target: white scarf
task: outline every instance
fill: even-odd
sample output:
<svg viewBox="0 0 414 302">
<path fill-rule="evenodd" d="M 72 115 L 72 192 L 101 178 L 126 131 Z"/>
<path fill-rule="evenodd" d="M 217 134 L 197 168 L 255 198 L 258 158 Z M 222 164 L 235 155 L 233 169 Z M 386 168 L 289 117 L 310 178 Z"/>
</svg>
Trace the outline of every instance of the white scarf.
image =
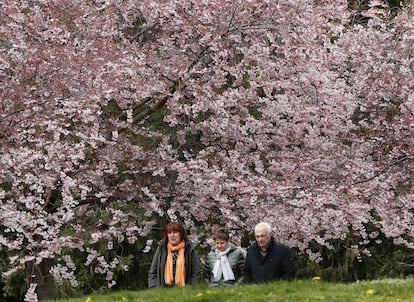
<svg viewBox="0 0 414 302">
<path fill-rule="evenodd" d="M 235 280 L 235 277 L 229 262 L 227 256 L 230 250 L 230 245 L 225 251 L 221 252 L 217 250 L 215 250 L 215 251 L 217 258 L 213 270 L 214 281 L 220 281 L 222 277 L 223 277 L 225 281 L 231 280 Z"/>
</svg>

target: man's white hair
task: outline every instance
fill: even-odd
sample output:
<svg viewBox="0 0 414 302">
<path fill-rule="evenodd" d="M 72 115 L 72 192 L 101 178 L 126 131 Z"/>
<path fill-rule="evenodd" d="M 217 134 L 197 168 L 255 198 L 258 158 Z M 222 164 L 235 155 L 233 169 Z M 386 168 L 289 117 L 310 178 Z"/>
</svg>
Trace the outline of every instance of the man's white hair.
<svg viewBox="0 0 414 302">
<path fill-rule="evenodd" d="M 267 232 L 270 233 L 272 232 L 272 228 L 270 224 L 266 222 L 261 222 L 257 224 L 256 225 L 254 229 L 256 232 L 259 229 L 266 229 Z"/>
</svg>

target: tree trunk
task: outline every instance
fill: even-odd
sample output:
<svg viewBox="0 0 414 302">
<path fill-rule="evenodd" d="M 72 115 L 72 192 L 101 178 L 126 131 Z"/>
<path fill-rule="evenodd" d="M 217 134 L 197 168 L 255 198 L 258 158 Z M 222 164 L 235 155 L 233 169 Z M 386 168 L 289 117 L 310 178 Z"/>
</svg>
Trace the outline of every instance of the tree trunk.
<svg viewBox="0 0 414 302">
<path fill-rule="evenodd" d="M 37 283 L 36 291 L 39 301 L 48 300 L 55 300 L 55 288 L 53 278 L 50 274 L 50 270 L 54 262 L 54 259 L 43 259 L 39 265 L 36 265 L 32 262 L 26 265 L 26 281 L 28 284 L 33 283 Z"/>
</svg>

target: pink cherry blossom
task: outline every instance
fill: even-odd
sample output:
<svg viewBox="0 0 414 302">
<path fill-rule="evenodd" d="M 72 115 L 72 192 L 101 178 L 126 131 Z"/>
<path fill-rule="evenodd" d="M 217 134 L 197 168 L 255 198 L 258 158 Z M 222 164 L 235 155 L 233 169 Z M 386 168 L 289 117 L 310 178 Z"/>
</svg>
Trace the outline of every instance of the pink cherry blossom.
<svg viewBox="0 0 414 302">
<path fill-rule="evenodd" d="M 73 250 L 85 253 L 86 265 L 106 279 L 109 287 L 115 286 L 116 268 L 129 269 L 119 258 L 102 255 L 94 245 L 101 242 L 110 249 L 121 243 L 147 242 L 141 252 L 146 253 L 154 247 L 152 233 L 159 219 L 181 219 L 187 226 L 191 239 L 203 245 L 218 221 L 231 229 L 238 244 L 250 233 L 255 223 L 265 219 L 273 225 L 275 238 L 295 248 L 311 261 L 321 262 L 323 255 L 311 249 L 311 242 L 332 250 L 332 240 L 345 240 L 351 230 L 361 243 L 347 247 L 362 261 L 371 254 L 367 246 L 370 241 L 380 244 L 379 235 L 394 239 L 394 244 L 413 248 L 414 201 L 412 179 L 414 163 L 413 4 L 404 3 L 398 14 L 392 15 L 382 2 L 375 1 L 363 15 L 370 18 L 367 24 L 358 24 L 347 1 L 131 1 L 10 1 L 3 3 L 0 15 L 0 74 L 2 86 L 0 93 L 0 247 L 10 254 L 10 270 L 3 273 L 3 278 L 31 263 L 41 265 L 44 259 L 55 258 L 56 264 L 49 270 L 57 283 L 67 280 L 74 286 L 78 286 L 73 259 L 64 251 Z M 36 284 L 29 281 L 26 301 L 36 301 Z M 369 223 L 376 230 L 366 230 Z"/>
</svg>

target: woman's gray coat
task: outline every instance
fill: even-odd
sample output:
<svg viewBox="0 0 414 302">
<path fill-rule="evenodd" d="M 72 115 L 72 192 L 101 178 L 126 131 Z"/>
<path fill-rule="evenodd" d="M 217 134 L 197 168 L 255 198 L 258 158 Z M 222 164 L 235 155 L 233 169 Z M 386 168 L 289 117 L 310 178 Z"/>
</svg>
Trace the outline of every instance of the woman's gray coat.
<svg viewBox="0 0 414 302">
<path fill-rule="evenodd" d="M 154 255 L 150 269 L 148 275 L 148 288 L 161 287 L 166 287 L 164 276 L 164 269 L 166 261 L 167 255 L 167 242 L 163 239 L 158 242 L 158 246 Z M 201 272 L 201 266 L 199 257 L 192 242 L 187 241 L 185 245 L 185 261 L 186 273 L 185 284 L 195 284 L 200 282 Z"/>
</svg>

